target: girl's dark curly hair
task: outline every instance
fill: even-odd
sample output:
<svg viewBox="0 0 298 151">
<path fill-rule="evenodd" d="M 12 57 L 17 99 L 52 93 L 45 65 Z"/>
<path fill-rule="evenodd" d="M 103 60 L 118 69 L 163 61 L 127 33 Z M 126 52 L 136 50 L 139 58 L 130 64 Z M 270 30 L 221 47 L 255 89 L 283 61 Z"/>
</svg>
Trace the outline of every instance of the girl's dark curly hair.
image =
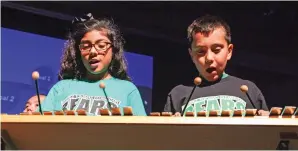
<svg viewBox="0 0 298 151">
<path fill-rule="evenodd" d="M 61 66 L 59 74 L 59 80 L 66 79 L 76 79 L 80 80 L 85 77 L 87 71 L 82 62 L 79 47 L 80 42 L 83 36 L 88 32 L 95 30 L 106 30 L 107 34 L 107 37 L 111 40 L 112 44 L 112 60 L 109 66 L 108 71 L 113 77 L 121 79 L 130 81 L 131 80 L 127 73 L 127 68 L 126 61 L 124 57 L 124 40 L 117 25 L 115 25 L 113 21 L 108 19 L 93 19 L 93 18 L 86 21 L 73 24 L 73 28 L 68 35 L 68 39 L 65 45 L 64 52 L 61 61 Z"/>
</svg>

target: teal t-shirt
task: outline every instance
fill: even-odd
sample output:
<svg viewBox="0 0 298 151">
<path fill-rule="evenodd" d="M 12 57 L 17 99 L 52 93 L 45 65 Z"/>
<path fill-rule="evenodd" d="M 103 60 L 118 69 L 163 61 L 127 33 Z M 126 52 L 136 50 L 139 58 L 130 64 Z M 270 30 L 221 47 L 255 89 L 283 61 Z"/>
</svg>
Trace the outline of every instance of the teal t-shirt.
<svg viewBox="0 0 298 151">
<path fill-rule="evenodd" d="M 69 79 L 60 81 L 53 86 L 49 92 L 46 98 L 41 105 L 43 111 L 50 111 L 73 110 L 77 110 L 82 109 L 86 110 L 89 115 L 99 115 L 99 109 L 108 108 L 106 94 L 112 107 L 120 107 L 123 115 L 123 107 L 128 106 L 132 107 L 134 115 L 139 116 L 146 116 L 144 105 L 139 92 L 136 86 L 132 83 L 128 81 L 115 78 L 111 76 L 111 78 L 94 82 L 79 80 Z M 100 83 L 104 83 L 106 95 L 104 93 L 103 89 L 99 87 Z"/>
</svg>

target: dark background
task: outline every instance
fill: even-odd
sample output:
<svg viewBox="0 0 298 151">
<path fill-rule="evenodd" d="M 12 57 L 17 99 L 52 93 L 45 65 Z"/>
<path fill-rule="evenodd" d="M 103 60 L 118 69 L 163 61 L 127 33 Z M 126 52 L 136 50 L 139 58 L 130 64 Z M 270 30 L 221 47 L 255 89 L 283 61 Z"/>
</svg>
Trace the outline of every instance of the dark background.
<svg viewBox="0 0 298 151">
<path fill-rule="evenodd" d="M 126 41 L 125 49 L 131 52 L 154 56 L 154 64 L 153 103 L 152 111 L 161 111 L 165 103 L 168 92 L 175 86 L 179 84 L 191 84 L 198 73 L 190 59 L 187 49 L 186 29 L 191 22 L 198 17 L 205 14 L 218 15 L 225 19 L 231 25 L 232 37 L 232 42 L 235 48 L 232 59 L 229 63 L 227 69 L 227 73 L 235 76 L 253 81 L 262 91 L 267 101 L 269 107 L 275 106 L 298 105 L 298 79 L 298 46 L 298 2 L 189 2 L 170 2 L 166 1 L 160 2 L 101 2 L 99 1 L 81 2 L 5 2 L 1 1 L 1 26 L 14 29 L 59 38 L 65 38 L 66 33 L 71 22 L 72 16 L 79 16 L 85 13 L 91 12 L 96 18 L 101 17 L 105 17 L 112 18 L 120 27 Z"/>
</svg>

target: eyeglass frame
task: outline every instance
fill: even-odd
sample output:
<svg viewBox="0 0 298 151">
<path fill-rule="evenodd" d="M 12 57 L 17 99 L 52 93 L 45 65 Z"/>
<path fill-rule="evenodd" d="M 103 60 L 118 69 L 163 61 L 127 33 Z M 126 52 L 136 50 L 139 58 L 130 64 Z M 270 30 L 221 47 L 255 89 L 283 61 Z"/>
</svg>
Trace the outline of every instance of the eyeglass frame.
<svg viewBox="0 0 298 151">
<path fill-rule="evenodd" d="M 109 48 L 113 47 L 113 44 L 110 42 L 108 42 L 99 40 L 94 43 L 90 43 L 92 42 L 88 41 L 81 43 L 78 45 L 80 52 L 90 52 L 93 47 L 94 47 L 97 52 L 106 52 Z M 107 45 L 111 45 L 109 46 L 104 50 L 98 50 L 95 45 L 99 43 L 105 43 Z M 89 48 L 90 44 L 92 46 L 87 50 L 82 50 L 81 45 L 86 44 L 87 43 Z"/>
</svg>

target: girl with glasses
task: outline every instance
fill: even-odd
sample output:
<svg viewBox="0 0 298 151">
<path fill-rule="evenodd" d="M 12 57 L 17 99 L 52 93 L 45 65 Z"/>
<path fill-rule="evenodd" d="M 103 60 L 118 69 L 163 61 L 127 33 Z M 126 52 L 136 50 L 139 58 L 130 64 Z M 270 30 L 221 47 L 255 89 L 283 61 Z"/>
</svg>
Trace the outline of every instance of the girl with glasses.
<svg viewBox="0 0 298 151">
<path fill-rule="evenodd" d="M 111 20 L 105 19 L 94 19 L 91 13 L 80 18 L 75 18 L 73 21 L 73 26 L 69 33 L 67 42 L 65 46 L 64 52 L 61 63 L 61 68 L 59 74 L 60 81 L 53 86 L 46 98 L 41 105 L 43 111 L 70 110 L 84 110 L 91 115 L 99 115 L 99 109 L 112 108 L 119 107 L 123 113 L 122 108 L 126 106 L 132 107 L 134 115 L 146 115 L 142 99 L 136 86 L 131 81 L 127 73 L 126 61 L 123 53 L 124 41 L 118 28 Z"/>
</svg>

